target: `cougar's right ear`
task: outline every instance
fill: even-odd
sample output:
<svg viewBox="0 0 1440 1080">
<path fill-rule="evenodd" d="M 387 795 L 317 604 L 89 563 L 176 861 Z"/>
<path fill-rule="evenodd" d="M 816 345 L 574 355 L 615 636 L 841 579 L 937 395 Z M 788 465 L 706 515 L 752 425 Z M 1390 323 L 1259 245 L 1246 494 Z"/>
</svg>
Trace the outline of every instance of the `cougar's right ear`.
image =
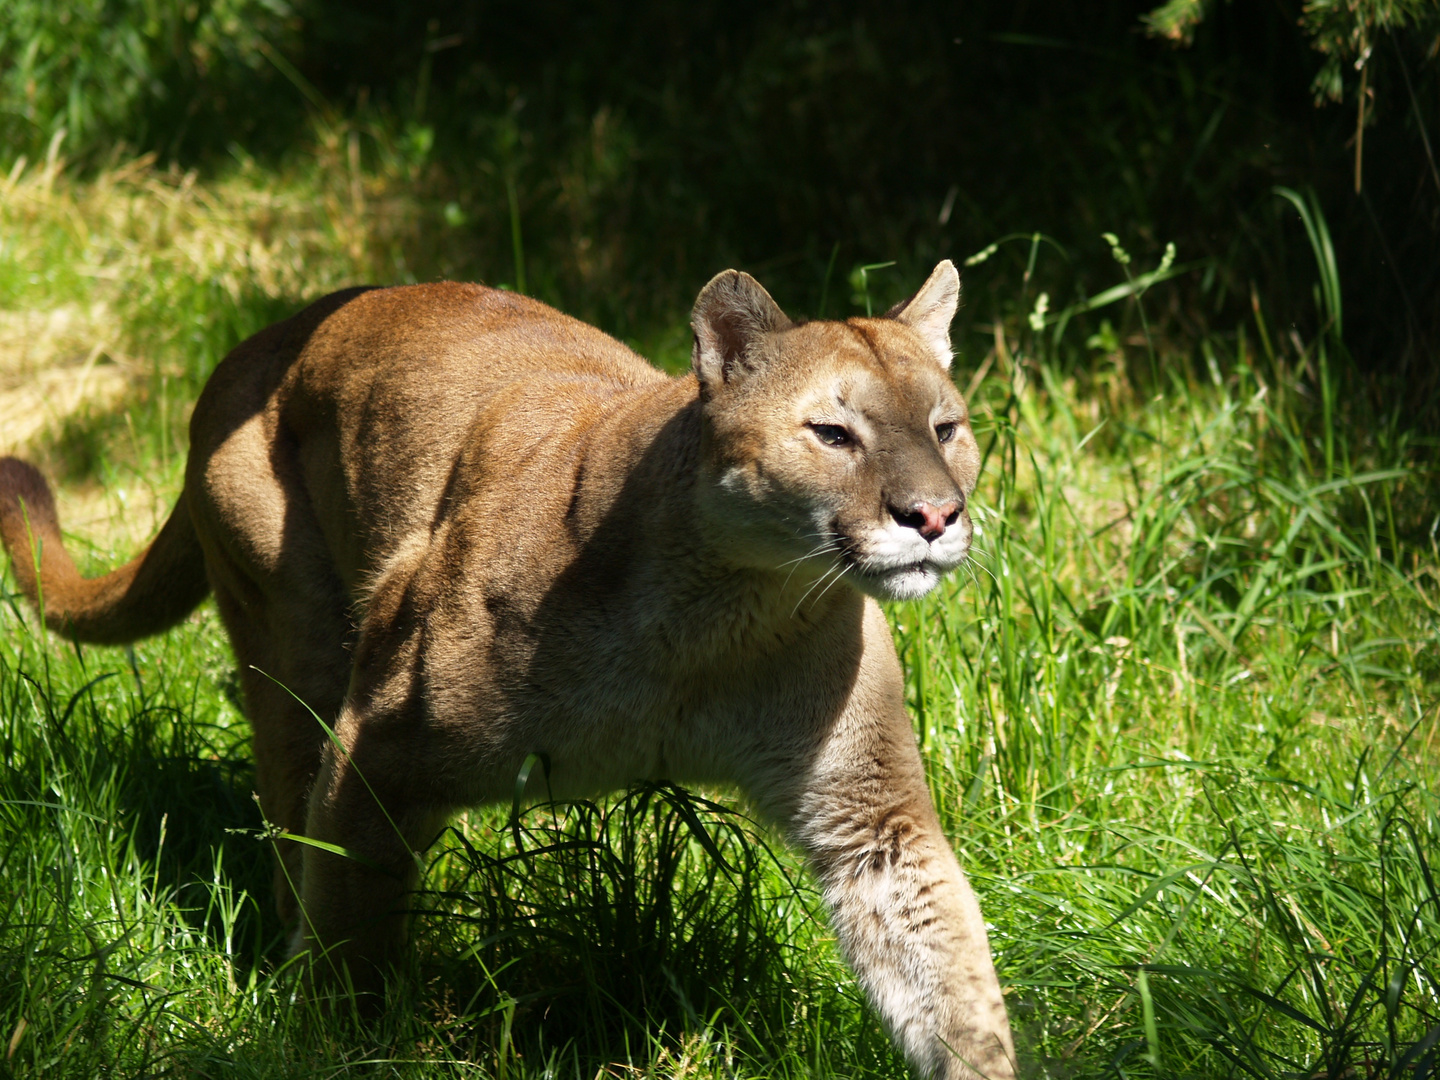
<svg viewBox="0 0 1440 1080">
<path fill-rule="evenodd" d="M 691 323 L 694 335 L 692 363 L 704 393 L 710 393 L 754 370 L 759 360 L 758 347 L 764 335 L 789 328 L 792 324 L 765 289 L 750 274 L 728 269 L 717 275 L 700 291 L 693 310 Z"/>
</svg>

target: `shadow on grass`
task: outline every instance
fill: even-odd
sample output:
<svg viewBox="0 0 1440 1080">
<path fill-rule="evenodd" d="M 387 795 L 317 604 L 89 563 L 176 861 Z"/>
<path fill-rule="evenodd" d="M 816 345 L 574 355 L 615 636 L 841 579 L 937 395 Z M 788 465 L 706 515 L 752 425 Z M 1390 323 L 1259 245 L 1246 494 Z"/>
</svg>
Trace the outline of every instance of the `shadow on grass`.
<svg viewBox="0 0 1440 1080">
<path fill-rule="evenodd" d="M 221 873 L 231 890 L 263 902 L 241 904 L 224 933 L 237 964 L 259 963 L 281 934 L 268 900 L 269 856 L 256 841 L 262 821 L 250 794 L 254 785 L 245 731 L 195 717 L 199 695 L 214 693 L 199 675 L 186 696 L 170 680 L 146 678 L 132 653 L 122 653 L 74 650 L 72 655 L 22 654 L 0 657 L 1 787 L 5 804 L 22 817 L 12 823 L 17 844 L 37 836 L 69 835 L 73 858 L 91 859 L 110 874 L 120 872 L 112 857 L 122 853 L 145 867 L 144 901 L 173 904 L 196 929 L 220 934 L 219 915 L 205 893 Z M 69 818 L 106 825 L 106 833 L 87 837 L 66 825 Z"/>
<path fill-rule="evenodd" d="M 421 916 L 421 980 L 443 1010 L 465 1017 L 454 1036 L 492 1049 L 512 1042 L 534 1061 L 547 1061 L 558 1051 L 588 1074 L 646 1044 L 660 1044 L 679 1056 L 689 1040 L 716 1041 L 758 1061 L 793 1054 L 809 1061 L 853 1040 L 858 993 L 825 942 L 818 895 L 745 815 L 672 785 L 641 784 L 605 803 L 545 804 L 509 820 L 490 815 L 498 833 L 481 848 L 460 828 L 445 831 L 429 890 L 416 897 Z M 877 1028 L 867 1067 L 881 1075 L 905 1071 Z M 834 984 L 843 978 L 847 997 Z"/>
</svg>

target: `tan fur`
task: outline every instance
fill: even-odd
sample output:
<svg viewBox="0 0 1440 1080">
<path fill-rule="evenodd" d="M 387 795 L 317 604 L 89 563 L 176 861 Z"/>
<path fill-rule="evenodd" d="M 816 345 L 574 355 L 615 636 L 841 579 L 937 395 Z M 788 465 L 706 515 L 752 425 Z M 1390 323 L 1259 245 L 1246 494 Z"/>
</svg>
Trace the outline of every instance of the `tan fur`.
<svg viewBox="0 0 1440 1080">
<path fill-rule="evenodd" d="M 972 528 L 963 507 L 977 480 L 978 450 L 946 367 L 959 278 L 945 261 L 910 302 L 883 318 L 792 324 L 753 278 L 721 273 L 696 300 L 694 374 L 669 380 L 612 338 L 529 299 L 474 285 L 440 284 L 337 294 L 243 343 L 217 369 L 194 409 L 185 492 L 157 541 L 126 568 L 83 582 L 64 553 L 49 491 L 36 471 L 10 458 L 0 463 L 0 530 L 23 587 L 55 630 L 81 640 L 124 641 L 165 628 L 213 589 L 242 670 L 263 811 L 277 826 L 349 849 L 359 860 L 289 843 L 277 874 L 277 900 L 304 947 L 372 986 L 405 943 L 404 896 L 416 881 L 416 851 L 455 808 L 509 797 L 526 756 L 543 753 L 556 798 L 582 797 L 644 778 L 735 783 L 806 852 L 822 882 L 844 953 L 909 1059 L 927 1077 L 1012 1077 L 1014 1051 L 978 905 L 941 831 L 925 785 L 891 635 L 874 598 L 920 596 L 967 554 Z M 309 710 L 333 723 L 344 753 L 330 745 Z"/>
</svg>

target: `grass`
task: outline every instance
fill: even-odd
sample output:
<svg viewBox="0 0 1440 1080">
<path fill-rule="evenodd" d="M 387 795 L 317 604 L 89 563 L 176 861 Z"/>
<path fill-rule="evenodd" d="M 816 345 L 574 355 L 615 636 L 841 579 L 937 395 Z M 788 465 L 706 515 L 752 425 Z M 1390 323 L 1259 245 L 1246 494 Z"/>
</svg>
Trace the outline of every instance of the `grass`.
<svg viewBox="0 0 1440 1080">
<path fill-rule="evenodd" d="M 981 533 L 970 569 L 924 600 L 889 610 L 936 803 L 982 901 L 1029 1074 L 1056 1077 L 1422 1077 L 1435 1072 L 1440 1036 L 1440 899 L 1432 873 L 1440 847 L 1440 577 L 1433 445 L 1360 407 L 1346 391 L 1340 338 L 1283 338 L 1264 318 L 1185 342 L 1145 335 L 1144 295 L 1063 324 L 1035 306 L 1049 266 L 1041 254 L 1029 289 L 959 349 L 986 463 L 975 507 Z M 531 1076 L 902 1077 L 906 1072 L 836 955 L 812 884 L 793 856 L 727 795 L 643 786 L 602 803 L 469 812 L 437 841 L 417 908 L 414 976 L 370 1029 L 297 999 L 270 904 L 268 841 L 257 811 L 231 656 L 209 606 L 167 636 L 124 650 L 76 649 L 40 632 L 7 581 L 0 624 L 0 1053 L 13 1076 Z M 142 163 L 82 184 L 52 166 L 15 174 L 1 196 L 0 313 L 78 311 L 71 337 L 26 358 L 25 379 L 103 346 L 121 377 L 107 407 L 81 406 L 37 430 L 28 448 L 67 478 L 65 511 L 88 507 L 75 536 L 81 562 L 97 570 L 127 558 L 178 489 L 185 404 L 230 341 L 349 276 L 405 277 L 389 240 L 411 220 L 397 201 L 390 227 L 347 232 L 353 188 L 340 150 L 326 167 L 279 178 L 245 172 L 205 185 Z M 360 178 L 370 202 L 389 198 L 377 180 Z M 655 358 L 681 361 L 683 335 Z"/>
</svg>

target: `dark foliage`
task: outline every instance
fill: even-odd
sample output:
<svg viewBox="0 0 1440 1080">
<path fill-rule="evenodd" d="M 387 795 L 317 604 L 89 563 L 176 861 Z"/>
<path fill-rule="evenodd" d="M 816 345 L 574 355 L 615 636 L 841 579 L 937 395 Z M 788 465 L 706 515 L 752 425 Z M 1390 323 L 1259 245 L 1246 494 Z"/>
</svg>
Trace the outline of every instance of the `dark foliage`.
<svg viewBox="0 0 1440 1080">
<path fill-rule="evenodd" d="M 1365 369 L 1404 374 L 1423 359 L 1426 336 L 1440 324 L 1440 277 L 1432 254 L 1440 242 L 1440 197 L 1419 127 L 1436 77 L 1417 40 L 1385 38 L 1381 113 L 1367 134 L 1368 184 L 1358 199 L 1352 191 L 1354 118 L 1347 109 L 1314 106 L 1310 84 L 1321 61 L 1298 30 L 1296 5 L 1223 5 L 1184 51 L 1139 33 L 1143 4 L 639 4 L 608 8 L 553 2 L 503 9 L 483 4 L 368 3 L 332 13 L 317 2 L 305 24 L 302 61 L 327 100 L 377 104 L 435 128 L 435 153 L 456 188 L 498 204 L 501 192 L 476 177 L 487 169 L 517 174 L 529 233 L 555 245 L 539 252 L 559 299 L 615 322 L 645 307 L 671 309 L 722 263 L 761 267 L 794 302 L 816 309 L 835 244 L 840 268 L 881 258 L 921 263 L 940 255 L 965 255 L 1010 232 L 1044 231 L 1071 249 L 1074 291 L 1094 291 L 1115 277 L 1099 232 L 1114 230 L 1141 251 L 1176 241 L 1183 260 L 1210 259 L 1176 316 L 1200 323 L 1247 306 L 1254 283 L 1280 323 L 1313 330 L 1313 264 L 1296 216 L 1272 195 L 1274 184 L 1317 187 L 1339 245 L 1352 351 Z M 985 321 L 1014 286 L 989 274 L 997 293 L 970 296 L 970 315 Z M 589 282 L 578 246 L 609 256 L 603 282 Z M 559 182 L 573 171 L 589 190 L 579 195 Z M 499 214 L 491 244 L 505 247 Z"/>
<path fill-rule="evenodd" d="M 1336 239 L 1346 298 L 1346 339 L 1362 371 L 1430 383 L 1440 299 L 1440 177 L 1428 152 L 1438 140 L 1435 61 L 1421 32 L 1382 33 L 1375 45 L 1362 194 L 1353 192 L 1355 116 L 1351 107 L 1314 105 L 1311 85 L 1322 61 L 1299 28 L 1297 3 L 1218 5 L 1183 49 L 1144 34 L 1144 4 L 994 3 L 727 3 L 586 5 L 550 0 L 529 4 L 303 0 L 284 18 L 274 14 L 260 31 L 225 50 L 193 44 L 234 3 L 176 23 L 125 114 L 90 123 L 92 157 L 117 136 L 189 161 L 213 159 L 235 144 L 272 157 L 304 143 L 307 111 L 366 118 L 423 162 L 415 187 L 464 228 L 445 249 L 417 237 L 409 262 L 420 273 L 514 278 L 511 206 L 522 226 L 530 289 L 627 334 L 670 320 L 711 272 L 732 263 L 759 270 L 795 308 L 844 310 L 846 273 L 855 264 L 896 258 L 903 272 L 875 275 L 875 290 L 887 295 L 937 255 L 964 256 L 1009 233 L 1043 231 L 1068 249 L 1060 286 L 1079 296 L 1113 282 L 1116 271 L 1098 234 L 1113 230 L 1144 260 L 1174 240 L 1182 262 L 1203 262 L 1176 291 L 1170 318 L 1177 333 L 1236 323 L 1257 290 L 1273 323 L 1313 334 L 1315 265 L 1293 210 L 1273 195 L 1273 185 L 1316 188 Z M 972 274 L 967 317 L 988 323 L 1024 268 L 1019 245 L 1009 274 Z"/>
</svg>

